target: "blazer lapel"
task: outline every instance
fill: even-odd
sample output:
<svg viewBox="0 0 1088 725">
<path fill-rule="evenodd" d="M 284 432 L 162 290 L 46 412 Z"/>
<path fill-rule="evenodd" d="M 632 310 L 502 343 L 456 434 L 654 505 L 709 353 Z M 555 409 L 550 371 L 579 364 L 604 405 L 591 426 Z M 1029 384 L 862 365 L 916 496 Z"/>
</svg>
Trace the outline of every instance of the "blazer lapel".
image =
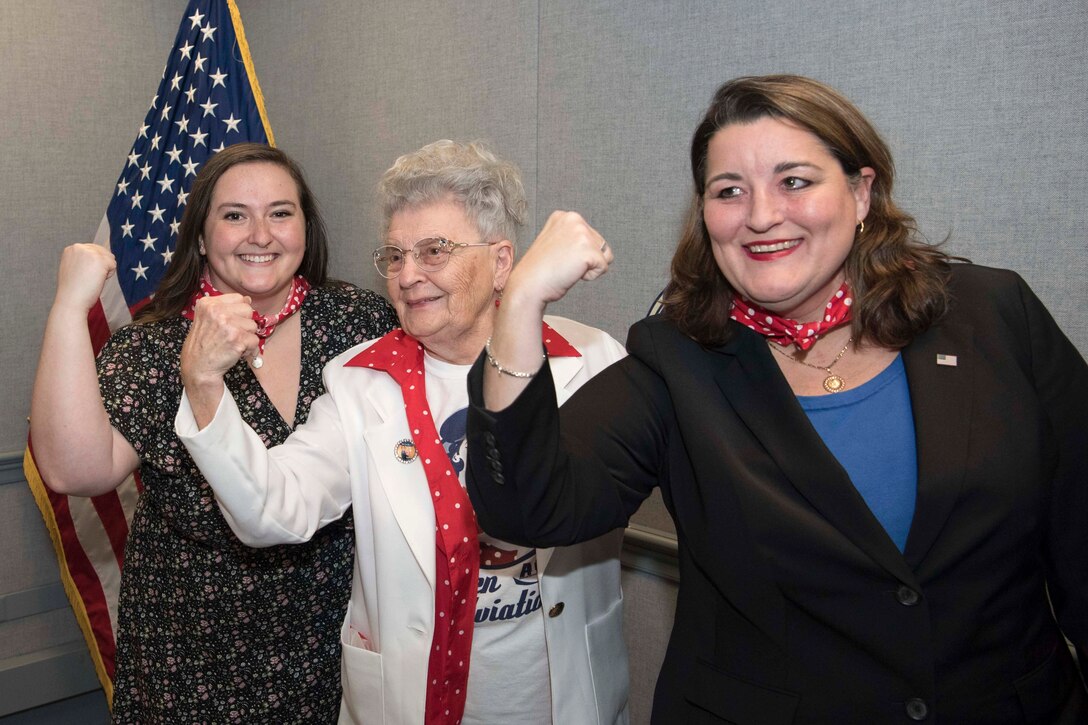
<svg viewBox="0 0 1088 725">
<path fill-rule="evenodd" d="M 766 346 L 763 337 L 743 329 L 733 340 L 717 350 L 736 357 L 735 364 L 721 366 L 716 375 L 717 384 L 736 412 L 799 493 L 839 531 L 881 566 L 902 581 L 914 582 L 914 576 L 904 558 L 854 486 L 846 472 L 827 448 L 812 426 Z"/>
<path fill-rule="evenodd" d="M 403 440 L 412 440 L 404 413 L 404 403 L 399 389 L 390 381 L 389 385 L 374 384 L 369 386 L 366 396 L 385 421 L 379 424 L 370 423 L 364 424 L 364 435 L 378 480 L 369 483 L 380 488 L 387 500 L 399 527 L 433 592 L 435 586 L 436 554 L 434 510 L 422 462 L 418 457 L 409 463 L 400 462 L 396 454 L 398 443 Z"/>
<path fill-rule="evenodd" d="M 969 434 L 973 416 L 972 395 L 975 359 L 972 328 L 962 324 L 945 323 L 935 326 L 914 340 L 903 352 L 914 418 L 918 469 L 918 487 L 914 519 L 908 537 L 904 557 L 915 568 L 930 549 L 948 518 L 959 495 L 965 473 Z"/>
</svg>

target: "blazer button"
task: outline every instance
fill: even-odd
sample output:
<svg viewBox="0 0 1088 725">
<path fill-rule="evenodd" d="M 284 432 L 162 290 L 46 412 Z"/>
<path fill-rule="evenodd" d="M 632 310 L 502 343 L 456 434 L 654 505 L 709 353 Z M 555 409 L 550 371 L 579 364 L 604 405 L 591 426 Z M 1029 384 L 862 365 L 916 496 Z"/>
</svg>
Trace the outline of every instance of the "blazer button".
<svg viewBox="0 0 1088 725">
<path fill-rule="evenodd" d="M 494 447 L 496 443 L 496 439 L 493 433 L 489 431 L 487 431 L 484 436 L 485 440 L 489 447 Z"/>
<path fill-rule="evenodd" d="M 924 700 L 917 698 L 911 698 L 905 702 L 906 715 L 913 721 L 921 721 L 926 719 L 928 715 L 928 708 Z"/>
<path fill-rule="evenodd" d="M 561 615 L 563 611 L 565 606 L 563 602 L 559 602 L 549 609 L 549 617 L 553 618 L 557 617 Z"/>
<path fill-rule="evenodd" d="M 919 602 L 920 598 L 919 594 L 915 590 L 905 585 L 901 585 L 896 592 L 896 599 L 904 606 L 911 607 L 915 605 Z"/>
<path fill-rule="evenodd" d="M 504 475 L 500 472 L 493 472 L 492 478 L 495 483 L 499 485 L 504 485 L 505 483 Z"/>
</svg>

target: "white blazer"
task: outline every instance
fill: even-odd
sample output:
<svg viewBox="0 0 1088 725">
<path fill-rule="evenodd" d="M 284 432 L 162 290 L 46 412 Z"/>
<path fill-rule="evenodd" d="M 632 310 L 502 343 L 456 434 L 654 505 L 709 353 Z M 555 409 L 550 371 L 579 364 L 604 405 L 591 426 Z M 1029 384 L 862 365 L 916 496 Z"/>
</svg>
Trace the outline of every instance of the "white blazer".
<svg viewBox="0 0 1088 725">
<path fill-rule="evenodd" d="M 327 393 L 313 403 L 307 423 L 299 427 L 283 445 L 268 450 L 240 416 L 230 392 L 226 392 L 212 423 L 198 431 L 187 397 L 183 396 L 176 420 L 177 433 L 210 483 L 228 523 L 241 541 L 256 547 L 308 541 L 316 531 L 352 507 L 355 525 L 356 557 L 351 598 L 342 633 L 342 724 L 422 725 L 424 718 L 427 666 L 434 625 L 435 517 L 422 462 L 402 463 L 393 455 L 398 442 L 411 438 L 400 388 L 387 373 L 343 365 L 374 341 L 350 349 L 328 363 L 323 372 Z M 577 546 L 537 550 L 540 592 L 550 666 L 553 724 L 558 725 L 611 725 L 627 722 L 628 666 L 622 627 L 619 552 L 623 530 Z M 625 354 L 623 347 L 604 332 L 551 315 L 545 320 L 574 346 L 583 357 L 548 358 L 560 404 L 592 376 Z"/>
</svg>

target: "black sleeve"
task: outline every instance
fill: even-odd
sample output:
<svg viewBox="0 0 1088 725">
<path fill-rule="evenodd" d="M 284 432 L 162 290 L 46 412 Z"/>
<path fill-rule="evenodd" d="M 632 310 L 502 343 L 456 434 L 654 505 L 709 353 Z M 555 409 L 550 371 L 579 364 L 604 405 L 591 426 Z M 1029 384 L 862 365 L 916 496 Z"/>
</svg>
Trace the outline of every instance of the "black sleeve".
<svg viewBox="0 0 1088 725">
<path fill-rule="evenodd" d="M 482 382 L 485 360 L 482 354 L 469 373 L 468 458 L 467 487 L 481 526 L 491 535 L 520 545 L 561 546 L 589 540 L 625 524 L 663 475 L 669 424 L 663 412 L 669 410 L 663 384 L 646 366 L 630 357 L 616 363 L 585 384 L 559 411 L 549 365 L 545 365 L 513 404 L 497 414 L 483 408 Z"/>
<path fill-rule="evenodd" d="M 1050 523 L 1047 538 L 1047 568 L 1048 586 L 1057 620 L 1066 636 L 1076 646 L 1083 670 L 1088 656 L 1088 364 L 1059 328 L 1045 307 L 1023 280 L 1018 280 L 1030 344 L 1031 375 L 1050 424 L 1051 441 L 1055 448 L 1055 463 L 1051 488 Z"/>
</svg>

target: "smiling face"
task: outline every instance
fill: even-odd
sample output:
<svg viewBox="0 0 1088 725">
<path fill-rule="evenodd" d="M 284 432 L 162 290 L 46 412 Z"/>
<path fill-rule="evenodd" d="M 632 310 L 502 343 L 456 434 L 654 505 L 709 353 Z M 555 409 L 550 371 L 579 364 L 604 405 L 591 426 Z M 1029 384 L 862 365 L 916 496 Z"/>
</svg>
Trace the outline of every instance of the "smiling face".
<svg viewBox="0 0 1088 725">
<path fill-rule="evenodd" d="M 202 234 L 209 277 L 213 285 L 222 292 L 233 292 L 250 296 L 254 308 L 262 314 L 275 314 L 282 308 L 293 278 L 303 259 L 306 244 L 305 223 L 296 183 L 285 169 L 274 163 L 257 162 L 238 164 L 224 172 L 214 187 Z"/>
<path fill-rule="evenodd" d="M 735 291 L 763 307 L 791 319 L 806 322 L 821 319 L 825 305 L 844 280 L 843 266 L 853 243 L 856 225 L 867 216 L 873 170 L 865 166 L 854 180 L 847 177 L 838 161 L 815 135 L 788 122 L 766 116 L 750 123 L 729 124 L 716 132 L 708 145 L 703 216 L 717 265 Z"/>
<path fill-rule="evenodd" d="M 496 291 L 503 288 L 513 262 L 513 244 L 505 239 L 489 247 L 473 247 L 456 249 L 443 269 L 431 272 L 420 269 L 410 252 L 414 244 L 421 239 L 439 237 L 459 243 L 474 243 L 485 241 L 460 204 L 449 199 L 400 210 L 391 217 L 385 242 L 406 251 L 405 265 L 398 276 L 387 281 L 388 296 L 396 309 L 403 328 L 436 357 L 459 365 L 474 362 L 491 332 L 494 320 Z"/>
</svg>

